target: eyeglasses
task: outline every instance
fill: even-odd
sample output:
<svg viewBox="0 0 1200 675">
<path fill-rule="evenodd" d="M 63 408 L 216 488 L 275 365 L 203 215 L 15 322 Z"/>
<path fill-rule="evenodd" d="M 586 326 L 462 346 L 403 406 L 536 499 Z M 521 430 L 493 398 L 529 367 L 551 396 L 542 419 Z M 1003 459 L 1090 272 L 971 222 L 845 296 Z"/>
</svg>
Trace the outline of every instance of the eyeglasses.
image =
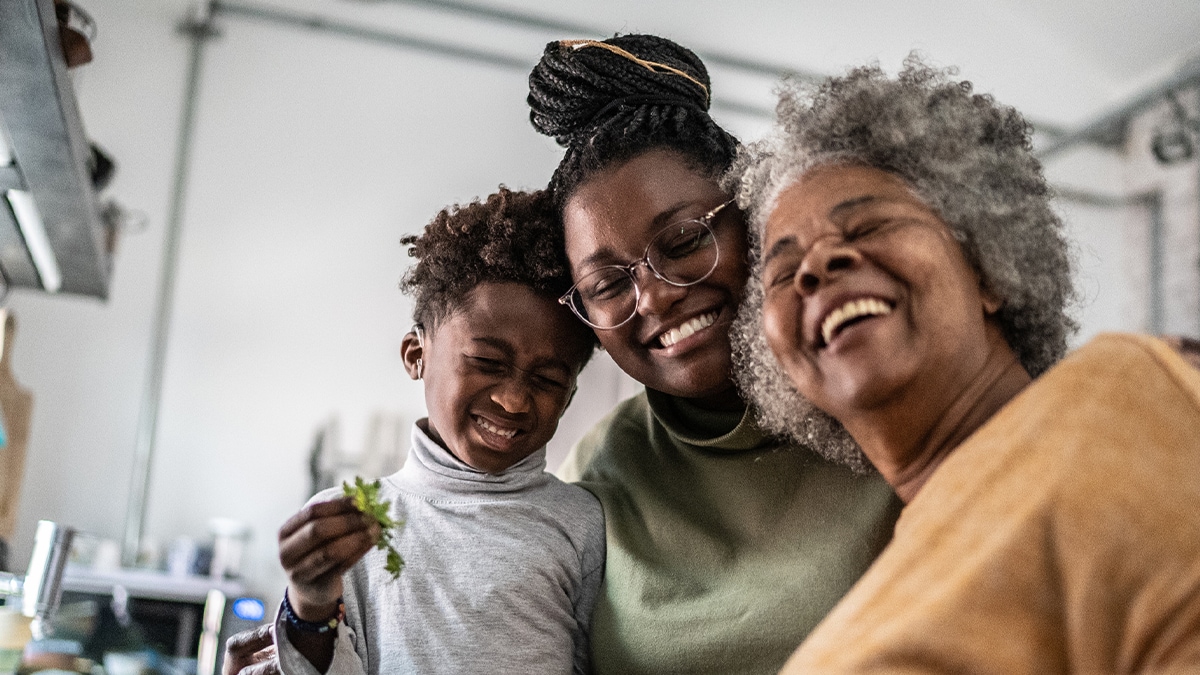
<svg viewBox="0 0 1200 675">
<path fill-rule="evenodd" d="M 635 270 L 644 264 L 655 277 L 673 286 L 684 287 L 699 283 L 711 275 L 719 260 L 719 248 L 712 228 L 715 218 L 735 201 L 731 198 L 700 217 L 673 223 L 656 234 L 640 259 L 629 264 L 599 267 L 582 276 L 574 286 L 559 298 L 559 302 L 569 307 L 583 322 L 596 329 L 617 328 L 632 319 L 636 313 L 641 291 Z"/>
</svg>

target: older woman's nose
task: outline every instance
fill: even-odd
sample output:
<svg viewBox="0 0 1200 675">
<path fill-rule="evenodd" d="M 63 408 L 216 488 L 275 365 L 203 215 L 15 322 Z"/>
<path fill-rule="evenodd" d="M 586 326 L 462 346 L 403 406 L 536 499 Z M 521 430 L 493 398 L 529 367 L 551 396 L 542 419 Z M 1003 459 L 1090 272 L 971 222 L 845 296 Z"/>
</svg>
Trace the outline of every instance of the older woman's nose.
<svg viewBox="0 0 1200 675">
<path fill-rule="evenodd" d="M 861 260 L 861 255 L 854 249 L 841 242 L 822 242 L 814 245 L 806 254 L 795 277 L 798 290 L 802 295 L 811 295 L 841 274 L 856 267 Z"/>
</svg>

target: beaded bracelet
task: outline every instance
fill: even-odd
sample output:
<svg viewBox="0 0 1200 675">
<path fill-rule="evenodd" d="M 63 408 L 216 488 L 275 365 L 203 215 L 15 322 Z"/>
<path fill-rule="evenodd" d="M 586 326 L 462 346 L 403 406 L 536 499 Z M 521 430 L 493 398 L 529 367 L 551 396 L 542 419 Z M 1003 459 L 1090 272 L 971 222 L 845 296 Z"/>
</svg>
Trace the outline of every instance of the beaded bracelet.
<svg viewBox="0 0 1200 675">
<path fill-rule="evenodd" d="M 328 620 L 317 622 L 308 621 L 299 617 L 292 606 L 285 589 L 282 606 L 285 619 L 288 625 L 301 632 L 322 634 L 335 629 L 345 620 L 345 607 L 342 598 L 337 599 L 337 613 Z"/>
</svg>

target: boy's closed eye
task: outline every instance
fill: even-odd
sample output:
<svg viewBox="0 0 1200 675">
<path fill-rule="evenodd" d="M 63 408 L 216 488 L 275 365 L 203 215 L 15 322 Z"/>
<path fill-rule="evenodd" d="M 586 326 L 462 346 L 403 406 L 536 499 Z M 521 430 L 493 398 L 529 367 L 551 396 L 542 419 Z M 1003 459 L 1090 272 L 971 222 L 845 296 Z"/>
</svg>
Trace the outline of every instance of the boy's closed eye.
<svg viewBox="0 0 1200 675">
<path fill-rule="evenodd" d="M 467 355 L 467 359 L 479 371 L 488 374 L 503 375 L 513 370 L 527 374 L 534 386 L 546 390 L 564 391 L 571 388 L 572 384 L 566 375 L 565 368 L 550 366 L 539 368 L 532 371 L 524 371 L 502 359 L 480 355 Z"/>
<path fill-rule="evenodd" d="M 467 360 L 479 371 L 491 374 L 501 374 L 507 371 L 509 367 L 504 361 L 494 358 L 483 356 L 467 355 Z"/>
<path fill-rule="evenodd" d="M 534 383 L 541 388 L 549 390 L 564 391 L 570 388 L 572 385 L 562 380 L 557 377 L 545 374 L 534 373 L 532 376 Z"/>
</svg>

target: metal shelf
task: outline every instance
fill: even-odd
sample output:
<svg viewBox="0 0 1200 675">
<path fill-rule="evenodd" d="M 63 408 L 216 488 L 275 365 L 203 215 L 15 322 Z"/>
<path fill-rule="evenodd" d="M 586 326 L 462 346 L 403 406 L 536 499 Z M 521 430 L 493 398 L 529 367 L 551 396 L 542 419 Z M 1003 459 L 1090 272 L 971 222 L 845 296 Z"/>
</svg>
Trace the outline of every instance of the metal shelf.
<svg viewBox="0 0 1200 675">
<path fill-rule="evenodd" d="M 59 40 L 57 21 L 52 0 L 1 0 L 0 5 L 0 116 L 8 135 L 15 164 L 0 168 L 0 192 L 18 188 L 30 193 L 39 212 L 62 279 L 59 291 L 103 298 L 107 296 L 111 263 L 106 248 L 107 232 L 85 162 L 90 152 Z M 27 244 L 7 200 L 0 200 L 0 269 L 10 286 L 44 289 Z"/>
<path fill-rule="evenodd" d="M 131 597 L 204 603 L 212 590 L 221 591 L 226 597 L 235 598 L 246 594 L 246 587 L 240 581 L 197 576 L 173 576 L 160 571 L 123 569 L 107 571 L 95 571 L 89 568 L 68 564 L 63 577 L 63 590 L 70 591 L 111 595 L 115 586 L 122 586 Z"/>
</svg>

